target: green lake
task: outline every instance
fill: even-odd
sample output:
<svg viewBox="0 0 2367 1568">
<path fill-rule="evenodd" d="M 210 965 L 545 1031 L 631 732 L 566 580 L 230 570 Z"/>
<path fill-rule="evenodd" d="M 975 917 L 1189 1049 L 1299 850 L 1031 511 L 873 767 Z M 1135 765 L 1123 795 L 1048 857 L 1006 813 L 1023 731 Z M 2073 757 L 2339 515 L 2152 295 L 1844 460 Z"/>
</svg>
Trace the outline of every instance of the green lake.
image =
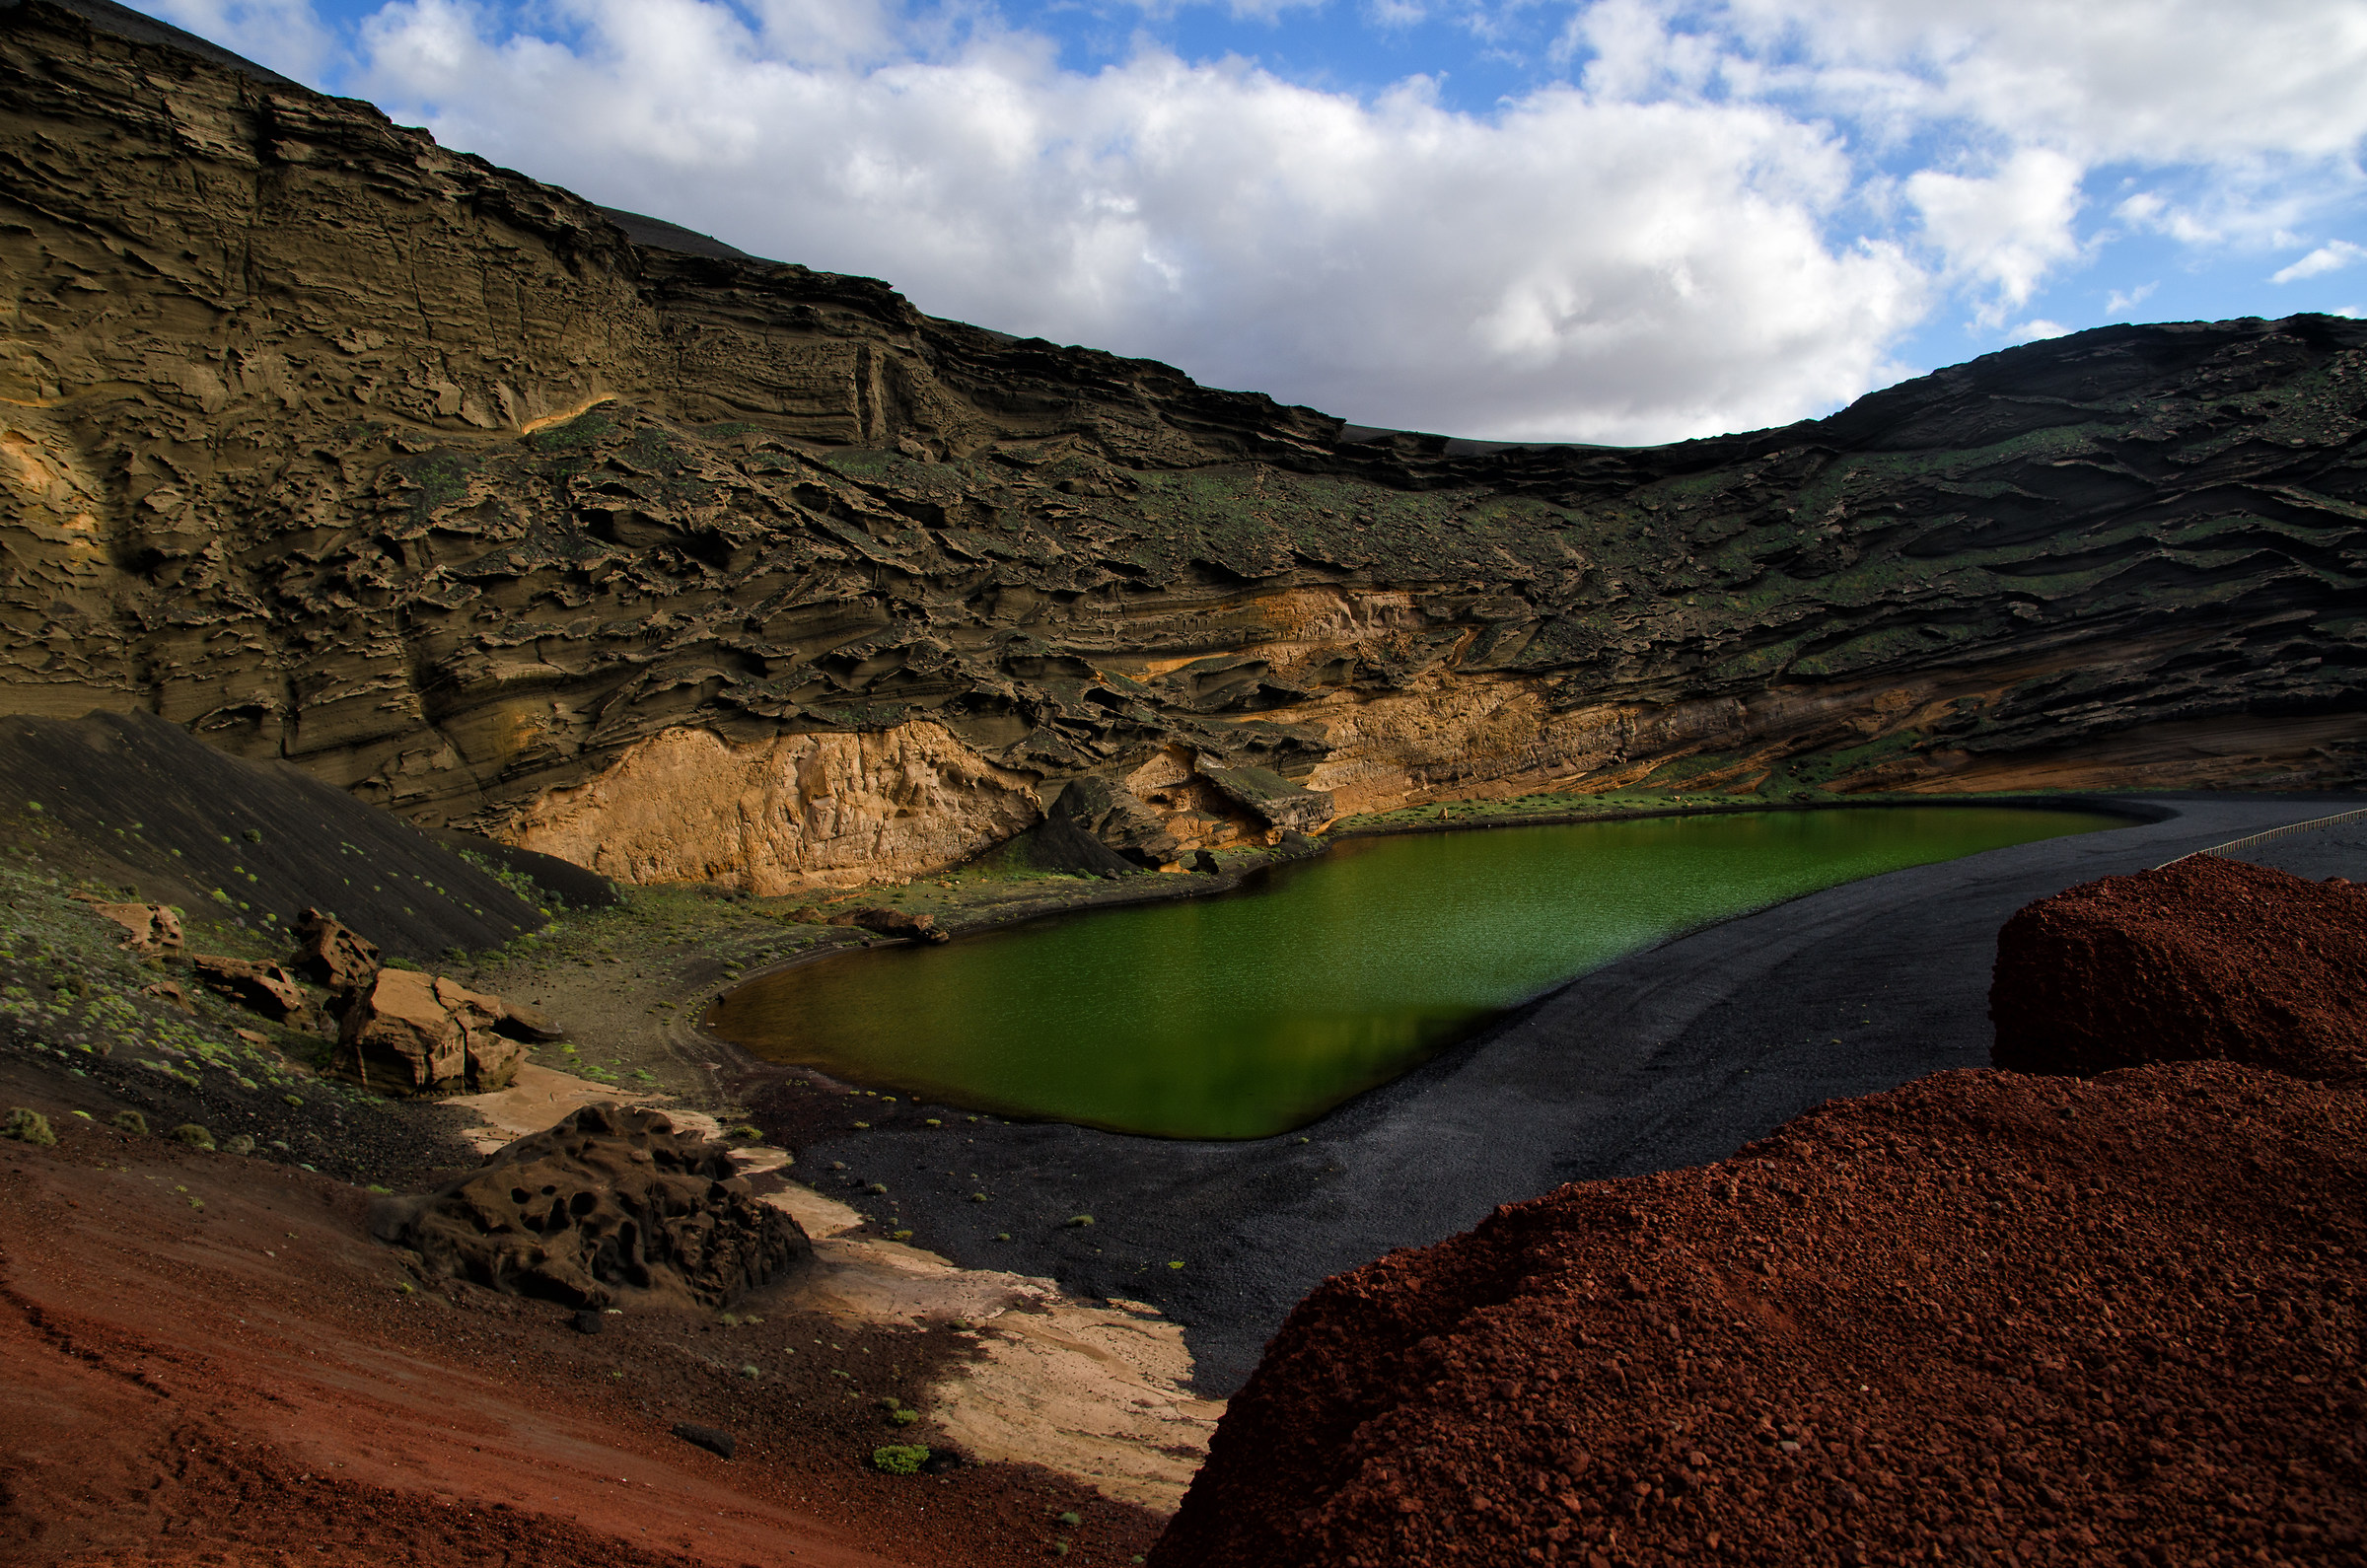
<svg viewBox="0 0 2367 1568">
<path fill-rule="evenodd" d="M 1690 928 L 1843 882 L 2030 841 L 2126 824 L 2118 817 L 2008 808 L 1911 807 L 1677 817 L 1344 840 L 1318 859 L 1280 868 L 1242 893 L 1058 916 L 927 948 L 897 943 L 758 976 L 718 1003 L 706 1020 L 716 1032 L 761 1058 L 809 1066 L 849 1082 L 974 1110 L 1173 1137 L 1231 1139 L 1281 1133 L 1408 1069 L 1506 1010 L 1580 974 Z"/>
</svg>

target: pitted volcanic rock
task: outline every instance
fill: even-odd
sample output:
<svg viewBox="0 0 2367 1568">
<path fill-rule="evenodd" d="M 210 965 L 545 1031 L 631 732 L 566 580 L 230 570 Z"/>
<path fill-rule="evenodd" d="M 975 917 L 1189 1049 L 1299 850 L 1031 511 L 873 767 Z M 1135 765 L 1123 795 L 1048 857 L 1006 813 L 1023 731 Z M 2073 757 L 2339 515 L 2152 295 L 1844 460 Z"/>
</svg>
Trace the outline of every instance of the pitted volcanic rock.
<svg viewBox="0 0 2367 1568">
<path fill-rule="evenodd" d="M 721 1143 L 675 1131 L 664 1114 L 606 1104 L 588 1106 L 547 1131 L 519 1139 L 490 1157 L 483 1169 L 427 1195 L 383 1204 L 372 1223 L 380 1238 L 417 1251 L 425 1268 L 507 1292 L 546 1298 L 579 1308 L 604 1308 L 613 1303 L 719 1307 L 779 1278 L 812 1254 L 805 1233 L 784 1212 L 756 1201 Z"/>
<path fill-rule="evenodd" d="M 1996 1066 L 2031 1072 L 2089 1074 L 2147 1061 L 2212 1059 L 2251 1062 L 2311 1079 L 2367 1074 L 2367 890 L 2338 879 L 2323 883 L 2241 861 L 2199 854 L 2159 869 L 2086 884 L 2021 909 L 2001 931 L 1990 1001 Z"/>
<path fill-rule="evenodd" d="M 1569 1188 L 1499 1211 L 1469 1234 L 1330 1279 L 1297 1308 L 1218 1429 L 1208 1462 L 1150 1559 L 1155 1568 L 1500 1564 L 2295 1562 L 2357 1563 L 2367 1535 L 2360 1303 L 2367 1284 L 2367 1093 L 2223 1062 L 2123 1069 L 2089 1081 L 1963 1071 L 1812 1112 L 1725 1163 Z"/>
</svg>

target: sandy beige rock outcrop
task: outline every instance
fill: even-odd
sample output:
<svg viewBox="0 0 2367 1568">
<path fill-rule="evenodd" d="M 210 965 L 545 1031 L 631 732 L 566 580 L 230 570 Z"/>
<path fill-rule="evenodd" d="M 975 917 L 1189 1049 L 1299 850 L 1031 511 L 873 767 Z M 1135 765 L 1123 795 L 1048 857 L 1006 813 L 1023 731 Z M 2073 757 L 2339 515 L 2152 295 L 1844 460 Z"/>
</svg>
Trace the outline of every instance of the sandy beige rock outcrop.
<svg viewBox="0 0 2367 1568">
<path fill-rule="evenodd" d="M 818 884 L 849 887 L 882 877 L 914 875 L 964 858 L 1027 828 L 1042 815 L 1035 791 L 1023 776 L 992 764 L 936 723 L 916 722 L 879 733 L 789 736 L 739 748 L 704 730 L 674 730 L 638 745 L 585 786 L 550 792 L 518 815 L 508 830 L 511 841 L 628 882 L 718 882 L 770 897 Z"/>
<path fill-rule="evenodd" d="M 507 1012 L 499 998 L 473 991 L 453 980 L 416 971 L 391 968 L 381 970 L 345 1014 L 334 1061 L 335 1071 L 381 1093 L 401 1096 L 453 1091 L 489 1092 L 508 1087 L 524 1059 L 524 1047 L 498 1032 Z"/>
</svg>

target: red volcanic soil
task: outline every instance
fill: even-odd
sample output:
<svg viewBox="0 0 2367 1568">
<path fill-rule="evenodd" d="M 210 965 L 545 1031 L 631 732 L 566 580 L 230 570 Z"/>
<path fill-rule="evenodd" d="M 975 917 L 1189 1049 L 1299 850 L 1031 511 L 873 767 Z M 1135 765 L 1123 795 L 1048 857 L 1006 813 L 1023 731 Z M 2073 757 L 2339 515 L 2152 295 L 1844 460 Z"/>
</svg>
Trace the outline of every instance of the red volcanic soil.
<svg viewBox="0 0 2367 1568">
<path fill-rule="evenodd" d="M 1155 1568 L 1459 1564 L 2213 1563 L 2361 1561 L 2367 1515 L 2362 1313 L 2367 1277 L 2367 1088 L 2309 1084 L 2250 1066 L 2188 1063 L 2128 1069 L 2090 1081 L 1964 1071 L 1817 1110 L 1720 1165 L 1572 1187 L 1499 1211 L 1469 1234 L 1327 1280 L 1295 1311 L 1218 1428 L 1209 1460 L 1150 1560 Z"/>
<path fill-rule="evenodd" d="M 867 1329 L 801 1313 L 778 1293 L 740 1305 L 764 1321 L 728 1328 L 713 1314 L 663 1311 L 605 1317 L 603 1332 L 579 1335 L 563 1308 L 419 1277 L 366 1235 L 367 1193 L 298 1170 L 123 1134 L 49 1103 L 57 1148 L 0 1141 L 0 1553 L 8 1564 L 387 1564 L 640 1568 L 650 1564 L 990 1565 L 1043 1562 L 1052 1515 L 1081 1513 L 1070 1562 L 1121 1563 L 1147 1547 L 1157 1521 L 1034 1467 L 984 1464 L 934 1476 L 882 1476 L 864 1463 L 874 1446 L 929 1439 L 889 1426 L 877 1398 L 918 1399 L 923 1378 L 968 1342 L 952 1332 Z M 733 1431 L 739 1448 L 729 1462 L 670 1435 L 677 1421 Z"/>
<path fill-rule="evenodd" d="M 2154 871 L 2088 883 L 2023 908 L 2002 929 L 1991 996 L 1995 1065 L 2025 1071 L 2088 1074 L 2148 1061 L 2210 1059 L 2246 1061 L 2310 1078 L 2352 1077 L 2367 1071 L 2367 890 L 2337 879 L 2324 884 L 2244 862 L 2200 854 Z"/>
</svg>

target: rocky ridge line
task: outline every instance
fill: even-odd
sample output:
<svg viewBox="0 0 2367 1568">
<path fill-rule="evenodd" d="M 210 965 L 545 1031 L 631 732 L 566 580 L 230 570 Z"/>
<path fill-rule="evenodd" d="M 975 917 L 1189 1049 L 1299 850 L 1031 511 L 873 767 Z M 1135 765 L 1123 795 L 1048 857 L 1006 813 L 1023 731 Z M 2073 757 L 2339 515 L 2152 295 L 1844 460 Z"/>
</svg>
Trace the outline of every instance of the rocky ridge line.
<svg viewBox="0 0 2367 1568">
<path fill-rule="evenodd" d="M 1653 449 L 1516 447 L 1382 431 L 1194 384 L 1174 369 L 928 319 L 880 282 L 635 244 L 602 209 L 337 101 L 97 29 L 75 12 L 34 0 L 0 13 L 0 245 L 15 291 L 0 353 L 0 703 L 26 713 L 149 709 L 245 755 L 275 755 L 425 823 L 464 823 L 633 878 L 725 880 L 767 890 L 911 874 L 1009 838 L 1080 778 L 1119 794 L 1108 845 L 1140 865 L 1294 825 L 1220 781 L 1255 769 L 1341 813 L 1547 787 L 1743 790 L 2341 783 L 2359 776 L 2365 325 L 2330 318 L 2105 329 L 2015 349 L 1874 394 L 1825 421 Z"/>
</svg>

